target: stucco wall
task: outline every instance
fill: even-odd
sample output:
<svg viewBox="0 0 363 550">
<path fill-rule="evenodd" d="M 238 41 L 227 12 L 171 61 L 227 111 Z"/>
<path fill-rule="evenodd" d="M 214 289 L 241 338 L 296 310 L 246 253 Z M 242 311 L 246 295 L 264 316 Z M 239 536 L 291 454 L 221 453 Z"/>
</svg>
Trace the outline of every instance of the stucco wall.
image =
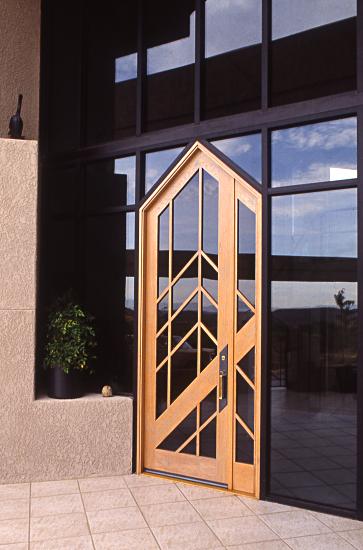
<svg viewBox="0 0 363 550">
<path fill-rule="evenodd" d="M 69 401 L 44 399 L 34 400 L 35 303 L 37 185 L 37 142 L 0 139 L 0 353 L 0 483 L 94 475 L 107 475 L 129 473 L 131 469 L 132 413 L 132 400 L 125 397 L 104 398 L 95 396 Z"/>
<path fill-rule="evenodd" d="M 18 94 L 22 93 L 24 97 L 22 115 L 24 123 L 24 136 L 29 139 L 36 139 L 38 135 L 39 82 L 40 22 L 40 0 L 0 0 L 0 137 L 6 137 L 8 132 L 8 124 L 11 115 L 15 112 Z"/>
</svg>

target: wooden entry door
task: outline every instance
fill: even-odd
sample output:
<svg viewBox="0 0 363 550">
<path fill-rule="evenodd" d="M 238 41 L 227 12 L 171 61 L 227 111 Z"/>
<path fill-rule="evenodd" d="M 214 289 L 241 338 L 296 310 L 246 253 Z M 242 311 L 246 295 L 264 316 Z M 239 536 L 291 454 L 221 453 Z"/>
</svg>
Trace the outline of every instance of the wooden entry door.
<svg viewBox="0 0 363 550">
<path fill-rule="evenodd" d="M 171 475 L 219 485 L 258 496 L 259 492 L 260 344 L 260 194 L 222 162 L 202 144 L 196 142 L 143 206 L 140 213 L 140 272 L 138 470 Z"/>
</svg>

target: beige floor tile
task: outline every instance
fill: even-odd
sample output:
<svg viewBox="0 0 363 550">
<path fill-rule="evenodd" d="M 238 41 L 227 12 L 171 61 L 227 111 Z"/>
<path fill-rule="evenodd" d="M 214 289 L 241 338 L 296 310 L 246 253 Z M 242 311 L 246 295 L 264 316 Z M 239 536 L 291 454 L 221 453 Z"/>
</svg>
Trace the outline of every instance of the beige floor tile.
<svg viewBox="0 0 363 550">
<path fill-rule="evenodd" d="M 223 548 L 222 546 L 211 530 L 202 522 L 187 524 L 151 528 L 162 550 L 197 550 Z"/>
<path fill-rule="evenodd" d="M 13 500 L 8 500 L 0 501 L 0 520 L 17 519 L 28 518 L 29 514 L 29 499 L 15 499 Z"/>
<path fill-rule="evenodd" d="M 139 529 L 135 530 L 129 530 L 120 532 L 99 534 L 93 536 L 93 540 L 95 545 L 96 550 L 155 550 L 159 548 L 150 530 L 148 529 Z"/>
<path fill-rule="evenodd" d="M 185 501 L 186 502 L 176 502 L 144 506 L 140 508 L 147 522 L 151 527 L 155 527 L 185 523 L 189 523 L 200 522 L 200 518 L 198 514 L 190 503 Z"/>
<path fill-rule="evenodd" d="M 225 546 L 231 546 L 243 543 L 259 542 L 264 541 L 269 541 L 278 539 L 279 537 L 257 517 L 253 516 L 246 516 L 241 519 L 236 521 L 236 518 L 219 519 L 207 522 L 210 527 Z"/>
<path fill-rule="evenodd" d="M 94 511 L 105 510 L 115 508 L 120 508 L 132 506 L 136 506 L 136 503 L 132 496 L 131 492 L 127 489 L 115 489 L 117 490 L 100 491 L 89 493 L 83 493 L 82 497 L 86 511 Z"/>
<path fill-rule="evenodd" d="M 30 523 L 30 541 L 34 542 L 39 541 L 60 539 L 62 538 L 83 536 L 89 534 L 87 522 L 85 514 L 76 513 L 74 514 L 65 514 L 57 516 L 48 516 L 36 518 L 31 518 Z"/>
<path fill-rule="evenodd" d="M 64 538 L 55 540 L 48 540 L 40 542 L 34 542 L 30 544 L 30 550 L 93 550 L 92 540 L 90 536 L 83 536 L 79 537 Z"/>
<path fill-rule="evenodd" d="M 352 545 L 358 550 L 363 550 L 363 528 L 360 530 L 354 530 L 342 532 L 339 532 L 339 535 Z"/>
<path fill-rule="evenodd" d="M 175 483 L 171 480 L 155 476 L 141 475 L 131 474 L 133 475 L 124 476 L 124 479 L 128 487 L 132 488 L 136 487 L 140 487 L 156 485 L 174 484 Z"/>
<path fill-rule="evenodd" d="M 277 503 L 260 500 L 255 499 L 242 496 L 237 497 L 256 514 L 266 514 L 282 512 L 296 510 L 294 508 L 284 505 Z"/>
<path fill-rule="evenodd" d="M 360 521 L 348 518 L 340 517 L 328 514 L 324 514 L 316 512 L 309 512 L 315 517 L 323 523 L 328 527 L 334 531 L 345 531 L 357 529 L 363 529 L 363 523 Z"/>
<path fill-rule="evenodd" d="M 313 515 L 308 512 L 302 511 L 293 511 L 289 512 L 285 512 L 263 515 L 259 517 L 283 539 L 310 535 L 321 534 L 330 531 L 329 528 L 316 519 Z"/>
<path fill-rule="evenodd" d="M 206 498 L 217 498 L 222 496 L 226 496 L 229 494 L 225 491 L 221 491 L 217 489 L 200 486 L 196 485 L 180 483 L 176 484 L 188 500 L 196 500 Z"/>
<path fill-rule="evenodd" d="M 31 497 L 40 497 L 57 495 L 78 493 L 79 491 L 77 480 L 62 480 L 58 481 L 35 482 L 31 484 Z"/>
<path fill-rule="evenodd" d="M 67 495 L 60 495 L 31 498 L 31 517 L 38 517 L 64 514 L 79 513 L 83 513 L 83 506 L 80 494 L 71 494 Z"/>
<path fill-rule="evenodd" d="M 193 505 L 202 517 L 206 520 L 210 520 L 227 518 L 238 517 L 249 515 L 253 515 L 253 512 L 246 506 L 235 496 L 231 495 L 232 496 L 222 496 L 219 498 L 214 498 L 195 500 L 191 501 Z"/>
<path fill-rule="evenodd" d="M 269 541 L 253 543 L 249 543 L 236 546 L 228 546 L 226 550 L 290 550 L 290 548 L 284 541 L 280 540 L 274 541 Z"/>
<path fill-rule="evenodd" d="M 0 545 L 4 544 L 8 544 L 24 542 L 28 542 L 28 535 L 29 519 L 10 519 L 0 521 Z"/>
<path fill-rule="evenodd" d="M 137 503 L 141 506 L 170 502 L 184 501 L 185 499 L 183 495 L 179 490 L 176 485 L 172 484 L 167 485 L 153 486 L 132 488 L 131 491 Z"/>
<path fill-rule="evenodd" d="M 0 544 L 0 550 L 28 550 L 28 543 L 19 543 L 15 544 L 3 545 Z"/>
<path fill-rule="evenodd" d="M 4 500 L 21 499 L 25 499 L 30 497 L 30 483 L 25 483 L 23 484 L 10 484 L 0 485 L 0 501 Z"/>
<path fill-rule="evenodd" d="M 316 535 L 300 537 L 291 539 L 286 539 L 287 544 L 291 547 L 292 550 L 352 550 L 352 546 L 344 541 L 338 534 L 332 533 L 328 533 L 326 534 Z"/>
<path fill-rule="evenodd" d="M 147 527 L 146 523 L 137 507 L 130 507 L 126 508 L 123 508 L 89 512 L 87 514 L 90 527 L 92 533 L 105 533 L 115 531 L 120 531 L 128 529 L 138 529 Z"/>
<path fill-rule="evenodd" d="M 91 478 L 79 479 L 79 484 L 81 492 L 85 492 L 104 491 L 123 488 L 127 488 L 125 481 L 123 476 L 111 476 L 107 477 L 99 477 Z"/>
</svg>

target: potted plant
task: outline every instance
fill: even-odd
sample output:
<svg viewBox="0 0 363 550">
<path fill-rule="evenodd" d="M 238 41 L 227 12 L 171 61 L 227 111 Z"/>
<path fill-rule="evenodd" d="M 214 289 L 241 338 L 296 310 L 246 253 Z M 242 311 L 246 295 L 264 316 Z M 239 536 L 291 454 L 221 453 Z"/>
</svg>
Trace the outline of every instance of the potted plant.
<svg viewBox="0 0 363 550">
<path fill-rule="evenodd" d="M 48 374 L 48 395 L 53 398 L 64 399 L 71 399 L 83 396 L 84 383 L 82 379 L 85 373 L 91 374 L 90 360 L 95 358 L 93 351 L 96 346 L 95 333 L 92 323 L 93 318 L 84 311 L 82 307 L 75 302 L 71 294 L 68 293 L 56 301 L 49 314 L 45 350 L 44 366 Z"/>
</svg>

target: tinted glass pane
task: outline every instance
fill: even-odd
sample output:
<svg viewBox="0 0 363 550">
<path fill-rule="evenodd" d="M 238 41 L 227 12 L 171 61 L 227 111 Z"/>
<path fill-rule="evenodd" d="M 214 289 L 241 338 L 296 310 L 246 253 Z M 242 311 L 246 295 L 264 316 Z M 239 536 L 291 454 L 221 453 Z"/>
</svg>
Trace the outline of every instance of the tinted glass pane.
<svg viewBox="0 0 363 550">
<path fill-rule="evenodd" d="M 255 262 L 256 240 L 256 214 L 249 209 L 238 200 L 238 259 L 237 268 L 238 288 L 243 295 L 247 298 L 250 303 L 255 304 Z"/>
<path fill-rule="evenodd" d="M 196 453 L 196 437 L 194 437 L 180 452 L 182 453 L 195 455 Z"/>
<path fill-rule="evenodd" d="M 49 204 L 51 208 L 52 213 L 57 215 L 62 214 L 74 215 L 76 211 L 76 206 L 82 193 L 81 178 L 79 165 L 74 167 L 53 169 L 49 168 L 44 176 L 46 179 L 48 188 L 47 188 Z"/>
<path fill-rule="evenodd" d="M 168 303 L 169 293 L 167 293 L 162 300 L 159 301 L 157 308 L 157 330 L 159 331 L 164 325 L 167 322 L 168 318 Z"/>
<path fill-rule="evenodd" d="M 87 4 L 86 30 L 87 42 L 86 52 L 87 58 L 87 96 L 86 106 L 87 126 L 87 143 L 94 143 L 112 140 L 135 134 L 136 116 L 137 45 L 137 2 L 120 2 L 116 0 L 110 0 L 107 4 L 107 10 L 96 3 Z"/>
<path fill-rule="evenodd" d="M 145 154 L 145 193 L 147 193 L 151 188 L 168 169 L 183 149 L 182 147 L 170 149 Z"/>
<path fill-rule="evenodd" d="M 238 364 L 238 365 L 243 372 L 247 375 L 252 382 L 254 382 L 255 378 L 255 350 L 254 348 L 249 352 L 248 352 Z"/>
<path fill-rule="evenodd" d="M 89 164 L 86 169 L 86 201 L 87 209 L 93 211 L 98 211 L 104 208 L 118 207 L 135 202 L 135 156 L 120 159 L 105 161 Z"/>
<path fill-rule="evenodd" d="M 241 330 L 246 323 L 253 317 L 253 313 L 245 303 L 246 302 L 242 301 L 238 296 L 237 298 L 237 331 Z"/>
<path fill-rule="evenodd" d="M 173 278 L 182 269 L 198 249 L 198 224 L 199 218 L 198 214 L 199 202 L 199 178 L 197 173 L 181 191 L 173 201 Z"/>
<path fill-rule="evenodd" d="M 236 462 L 251 464 L 255 463 L 254 462 L 254 443 L 251 437 L 247 433 L 237 420 L 236 422 Z"/>
<path fill-rule="evenodd" d="M 272 76 L 272 101 L 275 105 L 343 92 L 356 88 L 356 16 L 357 4 L 356 0 L 319 0 L 315 1 L 313 7 L 310 0 L 272 0 L 272 40 L 271 54 Z"/>
<path fill-rule="evenodd" d="M 196 431 L 196 409 L 194 409 L 177 427 L 157 448 L 166 450 L 175 451 Z"/>
<path fill-rule="evenodd" d="M 205 66 L 205 90 L 204 105 L 206 119 L 255 109 L 260 106 L 261 41 L 262 26 L 261 19 L 261 0 L 250 2 L 243 0 L 205 0 L 206 31 L 205 48 L 206 61 Z"/>
<path fill-rule="evenodd" d="M 175 400 L 189 385 L 194 380 L 197 375 L 197 331 L 196 331 L 172 354 L 171 359 L 171 402 Z M 177 344 L 178 340 L 174 337 L 173 342 Z"/>
<path fill-rule="evenodd" d="M 157 366 L 163 362 L 163 361 L 166 357 L 168 353 L 168 329 L 166 328 L 161 335 L 157 338 L 156 343 L 156 354 L 157 358 L 156 362 Z"/>
<path fill-rule="evenodd" d="M 200 433 L 200 456 L 203 456 L 211 458 L 216 458 L 216 419 L 214 418 Z"/>
<path fill-rule="evenodd" d="M 168 286 L 169 278 L 169 206 L 159 215 L 158 240 L 158 244 L 159 248 L 158 255 L 158 290 L 159 294 Z"/>
<path fill-rule="evenodd" d="M 217 339 L 218 317 L 218 312 L 214 305 L 213 306 L 206 296 L 202 293 L 202 322 L 212 335 Z"/>
<path fill-rule="evenodd" d="M 272 306 L 271 407 L 272 427 L 271 492 L 328 505 L 354 509 L 356 484 L 357 364 L 358 331 L 357 286 L 357 225 L 356 190 L 352 189 L 272 198 Z M 281 472 L 281 455 L 289 460 L 289 472 Z"/>
<path fill-rule="evenodd" d="M 201 364 L 200 369 L 201 371 L 208 366 L 217 354 L 217 347 L 216 345 L 205 332 L 203 329 L 201 332 Z"/>
<path fill-rule="evenodd" d="M 236 376 L 237 386 L 236 390 L 237 404 L 237 413 L 240 417 L 250 429 L 253 433 L 254 429 L 254 392 L 250 385 L 246 381 L 237 371 Z"/>
<path fill-rule="evenodd" d="M 217 404 L 217 394 L 216 389 L 213 389 L 205 398 L 200 404 L 200 425 L 202 425 L 216 412 Z"/>
<path fill-rule="evenodd" d="M 167 386 L 168 366 L 167 362 L 156 374 L 156 417 L 158 417 L 166 410 L 167 406 Z"/>
<path fill-rule="evenodd" d="M 198 283 L 198 264 L 196 259 L 188 269 L 184 273 L 178 280 L 174 285 L 172 289 L 173 305 L 173 312 L 175 312 L 184 302 L 197 287 Z"/>
<path fill-rule="evenodd" d="M 262 179 L 262 173 L 261 175 L 262 165 L 261 140 L 261 134 L 253 134 L 244 136 L 230 138 L 212 141 L 212 144 L 219 149 L 237 165 L 254 178 L 257 182 L 261 183 Z"/>
<path fill-rule="evenodd" d="M 216 302 L 218 303 L 218 272 L 202 257 L 202 285 Z"/>
<path fill-rule="evenodd" d="M 172 321 L 172 347 L 175 347 L 180 341 L 191 329 L 194 326 L 198 319 L 198 299 L 195 295 L 188 303 L 178 314 Z"/>
<path fill-rule="evenodd" d="M 147 2 L 145 18 L 145 38 L 147 50 L 147 90 L 146 107 L 147 115 L 146 126 L 148 130 L 152 130 L 193 122 L 194 98 L 195 27 L 195 14 L 194 0 L 188 0 L 177 3 L 166 0 L 155 0 Z"/>
<path fill-rule="evenodd" d="M 49 102 L 49 112 L 51 119 L 51 124 L 47 124 L 47 130 L 49 138 L 49 146 L 52 151 L 58 151 L 78 148 L 80 144 L 81 66 L 82 43 L 80 29 L 82 25 L 82 7 L 80 3 L 76 3 L 72 0 L 66 0 L 62 2 L 48 2 L 47 7 L 47 22 L 49 41 L 49 48 L 47 49 L 50 59 L 48 66 L 50 80 L 47 98 Z M 65 37 L 65 28 L 67 32 Z"/>
<path fill-rule="evenodd" d="M 136 170 L 136 160 L 135 156 L 131 156 L 123 158 L 116 159 L 114 169 L 115 174 L 124 176 L 125 183 L 126 187 L 126 205 L 135 204 L 135 192 Z"/>
<path fill-rule="evenodd" d="M 272 132 L 272 186 L 277 187 L 318 182 L 357 178 L 357 121 L 355 117 L 301 126 Z"/>
<path fill-rule="evenodd" d="M 218 210 L 219 200 L 218 181 L 213 178 L 210 174 L 203 170 L 203 224 L 202 241 L 203 251 L 206 252 L 216 265 L 218 264 Z"/>
<path fill-rule="evenodd" d="M 121 391 L 130 391 L 132 387 L 132 370 L 134 343 L 133 331 L 134 321 L 134 248 L 128 248 L 127 244 L 130 240 L 127 220 L 125 215 L 118 214 L 109 216 L 91 217 L 85 221 L 85 249 L 84 284 L 85 306 L 94 315 L 98 347 L 97 345 L 96 375 L 94 382 L 96 388 L 108 383 L 111 385 L 115 394 Z"/>
</svg>

